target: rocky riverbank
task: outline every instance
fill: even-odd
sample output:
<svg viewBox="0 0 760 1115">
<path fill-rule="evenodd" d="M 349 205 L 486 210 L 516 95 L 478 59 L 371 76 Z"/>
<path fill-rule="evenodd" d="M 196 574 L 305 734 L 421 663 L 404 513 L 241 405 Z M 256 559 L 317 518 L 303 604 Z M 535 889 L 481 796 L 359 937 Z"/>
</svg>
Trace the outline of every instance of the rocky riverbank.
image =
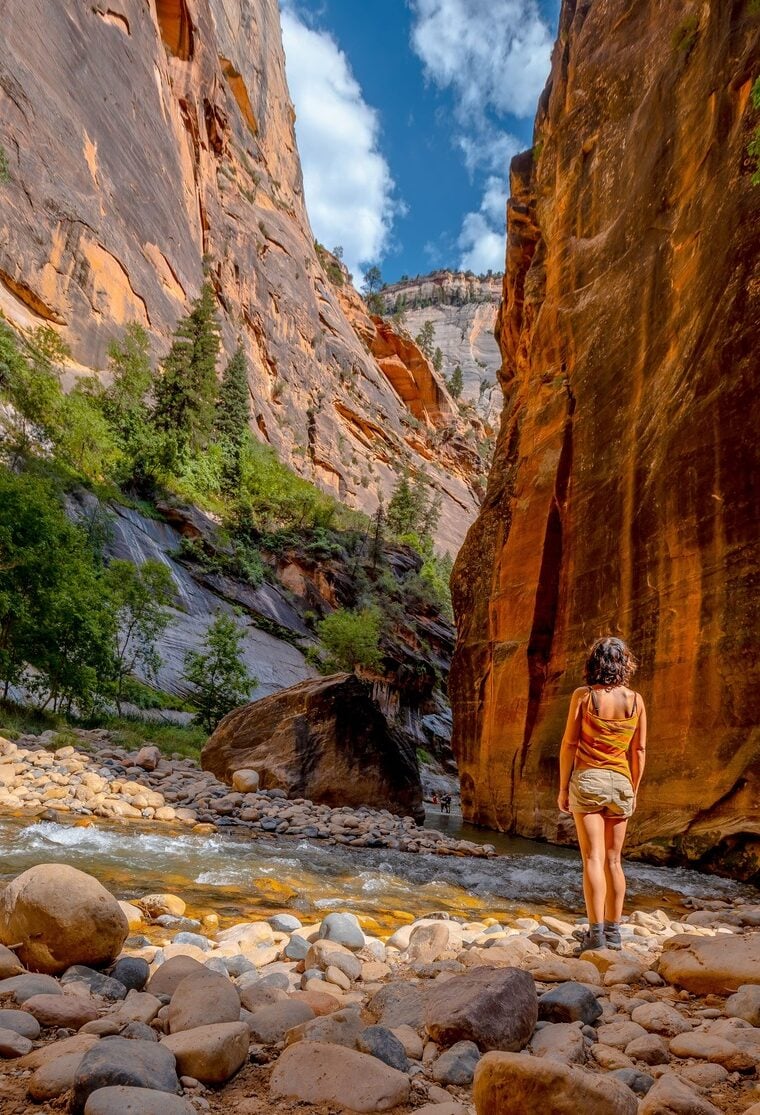
<svg viewBox="0 0 760 1115">
<path fill-rule="evenodd" d="M 468 920 L 442 914 L 399 926 L 385 938 L 366 920 L 341 911 L 307 925 L 289 913 L 220 928 L 218 918 L 188 919 L 181 895 L 154 894 L 119 903 L 94 879 L 68 866 L 49 864 L 32 868 L 10 883 L 0 898 L 0 937 L 12 948 L 0 947 L 0 1049 L 4 1115 L 69 1111 L 92 1115 L 186 1115 L 207 1111 L 255 1115 L 271 1112 L 393 1112 L 397 1115 L 539 1115 L 587 1111 L 599 1115 L 757 1115 L 760 1110 L 760 905 L 714 901 L 676 921 L 663 911 L 635 912 L 625 924 L 623 950 L 594 950 L 575 957 L 574 924 L 554 917 Z"/>
<path fill-rule="evenodd" d="M 495 855 L 493 846 L 462 840 L 420 827 L 412 817 L 399 818 L 388 811 L 366 808 L 332 807 L 300 798 L 288 799 L 282 790 L 258 790 L 256 772 L 240 771 L 234 775 L 232 789 L 209 772 L 200 770 L 194 759 L 165 758 L 155 745 L 131 752 L 115 744 L 107 730 L 75 730 L 76 744 L 50 749 L 56 745 L 56 732 L 23 736 L 14 742 L 0 738 L 0 812 L 19 813 L 34 817 L 54 818 L 58 814 L 112 821 L 174 823 L 205 834 L 234 826 L 252 833 L 272 833 L 283 836 L 306 838 L 354 847 L 385 848 L 410 852 L 433 852 L 441 855 L 486 857 Z"/>
</svg>

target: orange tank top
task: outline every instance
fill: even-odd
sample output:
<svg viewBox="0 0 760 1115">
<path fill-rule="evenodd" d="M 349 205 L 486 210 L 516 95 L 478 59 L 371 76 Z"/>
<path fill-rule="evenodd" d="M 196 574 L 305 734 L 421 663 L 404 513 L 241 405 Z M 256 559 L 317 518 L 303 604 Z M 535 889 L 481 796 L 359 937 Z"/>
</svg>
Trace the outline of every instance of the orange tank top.
<svg viewBox="0 0 760 1115">
<path fill-rule="evenodd" d="M 581 723 L 581 730 L 574 769 L 579 770 L 598 768 L 616 771 L 630 779 L 631 775 L 628 757 L 629 747 L 638 726 L 639 715 L 637 709 L 637 700 L 635 695 L 631 715 L 624 718 L 603 718 L 599 716 L 599 708 L 594 690 L 589 686 L 589 697 L 584 706 Z"/>
</svg>

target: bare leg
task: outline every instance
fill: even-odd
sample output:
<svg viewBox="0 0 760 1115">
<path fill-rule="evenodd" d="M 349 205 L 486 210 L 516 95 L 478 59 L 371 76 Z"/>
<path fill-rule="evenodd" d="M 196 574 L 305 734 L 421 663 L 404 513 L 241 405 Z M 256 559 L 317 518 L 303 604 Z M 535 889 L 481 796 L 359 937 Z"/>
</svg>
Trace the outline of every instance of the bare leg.
<svg viewBox="0 0 760 1115">
<path fill-rule="evenodd" d="M 605 907 L 605 920 L 612 922 L 619 922 L 622 915 L 626 887 L 626 881 L 621 862 L 621 854 L 626 834 L 628 818 L 604 818 L 606 896 Z"/>
<path fill-rule="evenodd" d="M 573 813 L 583 862 L 583 886 L 587 912 L 590 924 L 602 924 L 604 919 L 606 892 L 605 865 L 605 822 L 601 813 Z"/>
</svg>

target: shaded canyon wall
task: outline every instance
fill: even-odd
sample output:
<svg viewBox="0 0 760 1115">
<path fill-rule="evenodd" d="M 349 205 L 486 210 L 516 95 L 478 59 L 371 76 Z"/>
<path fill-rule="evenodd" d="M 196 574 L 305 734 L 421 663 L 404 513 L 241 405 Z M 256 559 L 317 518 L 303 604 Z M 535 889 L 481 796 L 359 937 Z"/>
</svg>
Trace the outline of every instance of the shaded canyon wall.
<svg viewBox="0 0 760 1115">
<path fill-rule="evenodd" d="M 486 500 L 458 558 L 453 583 L 459 632 L 451 683 L 464 814 L 478 824 L 551 840 L 571 840 L 572 825 L 557 813 L 558 753 L 570 693 L 581 682 L 585 647 L 600 633 L 618 633 L 629 639 L 642 664 L 635 681 L 651 713 L 648 764 L 630 843 L 643 854 L 684 858 L 751 877 L 760 867 L 760 683 L 758 671 L 758 332 L 760 325 L 760 189 L 752 186 L 747 144 L 758 119 L 748 95 L 760 68 L 760 20 L 756 6 L 735 0 L 674 3 L 655 0 L 564 0 L 550 78 L 539 105 L 533 150 L 513 160 L 504 297 L 498 321 L 505 404 Z"/>
</svg>

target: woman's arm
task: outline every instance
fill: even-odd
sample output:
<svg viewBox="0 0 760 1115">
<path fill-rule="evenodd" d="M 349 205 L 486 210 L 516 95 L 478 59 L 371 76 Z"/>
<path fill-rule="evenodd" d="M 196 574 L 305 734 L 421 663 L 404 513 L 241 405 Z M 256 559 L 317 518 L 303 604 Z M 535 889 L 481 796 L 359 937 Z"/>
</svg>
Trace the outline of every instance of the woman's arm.
<svg viewBox="0 0 760 1115">
<path fill-rule="evenodd" d="M 631 743 L 630 760 L 631 775 L 634 792 L 637 793 L 643 776 L 646 758 L 647 724 L 646 711 L 643 699 L 639 693 L 638 697 L 639 713 L 638 724 Z"/>
<path fill-rule="evenodd" d="M 576 751 L 579 743 L 582 717 L 582 699 L 586 690 L 579 687 L 572 695 L 565 729 L 560 750 L 560 787 L 557 802 L 559 810 L 565 813 L 569 812 L 569 784 L 574 764 Z"/>
</svg>

